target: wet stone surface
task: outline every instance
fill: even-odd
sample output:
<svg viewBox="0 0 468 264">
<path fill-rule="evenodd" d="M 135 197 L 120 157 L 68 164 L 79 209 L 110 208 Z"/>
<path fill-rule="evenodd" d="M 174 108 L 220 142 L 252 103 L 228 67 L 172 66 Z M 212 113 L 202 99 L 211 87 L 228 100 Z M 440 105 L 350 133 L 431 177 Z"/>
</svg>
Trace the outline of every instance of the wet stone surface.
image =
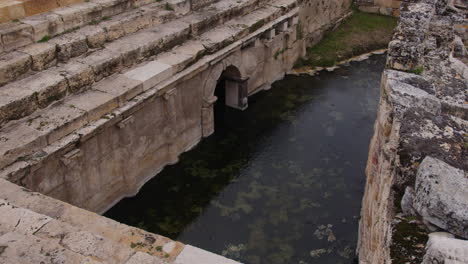
<svg viewBox="0 0 468 264">
<path fill-rule="evenodd" d="M 357 262 L 354 255 L 358 232 L 358 220 L 365 179 L 365 166 L 378 104 L 380 76 L 385 63 L 385 55 L 376 55 L 365 61 L 357 62 L 332 72 L 323 72 L 316 76 L 289 76 L 273 85 L 272 89 L 249 98 L 249 108 L 243 112 L 232 110 L 218 106 L 216 110 L 216 132 L 191 151 L 182 155 L 178 164 L 167 167 L 143 187 L 137 196 L 123 200 L 106 213 L 107 217 L 135 226 L 250 264 L 318 263 L 349 264 Z"/>
</svg>

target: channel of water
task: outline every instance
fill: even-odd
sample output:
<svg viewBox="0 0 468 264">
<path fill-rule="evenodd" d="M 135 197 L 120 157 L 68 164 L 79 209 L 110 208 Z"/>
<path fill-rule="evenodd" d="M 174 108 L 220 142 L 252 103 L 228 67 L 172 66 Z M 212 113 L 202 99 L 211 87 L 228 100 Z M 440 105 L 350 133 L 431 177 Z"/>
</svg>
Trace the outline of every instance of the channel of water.
<svg viewBox="0 0 468 264">
<path fill-rule="evenodd" d="M 365 184 L 365 166 L 379 99 L 380 76 L 385 64 L 385 55 L 374 55 L 365 61 L 353 62 L 332 72 L 321 71 L 317 76 L 288 76 L 274 84 L 271 90 L 259 93 L 249 98 L 249 107 L 244 111 L 229 109 L 221 105 L 216 106 L 215 133 L 190 151 L 181 155 L 179 163 L 166 168 L 146 184 L 135 197 L 124 199 L 106 213 L 107 217 L 211 251 L 248 264 L 350 264 L 356 262 L 354 251 L 357 240 L 360 206 Z"/>
</svg>

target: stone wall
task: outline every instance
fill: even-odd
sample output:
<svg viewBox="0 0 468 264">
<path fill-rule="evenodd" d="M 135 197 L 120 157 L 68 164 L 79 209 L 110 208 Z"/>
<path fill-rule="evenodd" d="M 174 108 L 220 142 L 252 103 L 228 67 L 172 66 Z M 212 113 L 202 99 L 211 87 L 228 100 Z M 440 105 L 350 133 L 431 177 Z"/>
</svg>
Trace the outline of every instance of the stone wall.
<svg viewBox="0 0 468 264">
<path fill-rule="evenodd" d="M 443 263 L 445 258 L 465 263 L 468 242 L 452 238 L 454 235 L 432 235 L 428 243 L 428 233 L 438 231 L 452 233 L 463 239 L 467 239 L 468 216 L 466 210 L 468 206 L 467 189 L 468 180 L 467 145 L 468 118 L 467 97 L 468 71 L 466 50 L 460 37 L 456 35 L 455 26 L 465 23 L 467 15 L 465 11 L 447 6 L 447 2 L 436 0 L 422 0 L 402 4 L 399 24 L 393 39 L 389 45 L 387 67 L 382 76 L 380 104 L 370 148 L 366 171 L 367 179 L 361 214 L 358 250 L 360 263 Z M 457 251 L 448 251 L 440 246 L 443 239 L 451 240 L 454 245 L 466 245 Z"/>
<path fill-rule="evenodd" d="M 356 4 L 360 10 L 366 12 L 379 14 L 391 16 L 399 16 L 400 12 L 400 6 L 403 1 L 401 0 L 356 0 Z"/>
</svg>

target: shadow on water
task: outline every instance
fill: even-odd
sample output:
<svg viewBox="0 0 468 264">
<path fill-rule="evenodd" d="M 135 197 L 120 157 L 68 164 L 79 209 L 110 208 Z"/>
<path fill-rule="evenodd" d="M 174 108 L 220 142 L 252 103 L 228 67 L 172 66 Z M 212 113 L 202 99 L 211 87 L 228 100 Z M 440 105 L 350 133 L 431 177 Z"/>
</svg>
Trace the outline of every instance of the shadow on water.
<svg viewBox="0 0 468 264">
<path fill-rule="evenodd" d="M 350 264 L 355 262 L 354 254 L 357 238 L 358 218 L 365 180 L 364 173 L 368 148 L 378 104 L 380 75 L 384 67 L 385 56 L 379 55 L 362 62 L 355 62 L 334 72 L 325 72 L 317 76 L 289 76 L 275 83 L 270 91 L 260 93 L 249 98 L 249 108 L 243 112 L 224 107 L 218 102 L 216 108 L 216 132 L 192 150 L 182 155 L 178 164 L 166 167 L 163 171 L 145 185 L 137 196 L 123 200 L 107 212 L 106 216 L 125 223 L 221 254 L 248 264 L 308 264 L 317 263 Z"/>
</svg>

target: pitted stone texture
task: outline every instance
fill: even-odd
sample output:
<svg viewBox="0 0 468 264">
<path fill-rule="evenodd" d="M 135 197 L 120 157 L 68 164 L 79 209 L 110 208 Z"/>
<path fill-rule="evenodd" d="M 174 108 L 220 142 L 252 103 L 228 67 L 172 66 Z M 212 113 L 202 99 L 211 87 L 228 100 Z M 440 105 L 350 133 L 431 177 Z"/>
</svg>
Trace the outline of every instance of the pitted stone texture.
<svg viewBox="0 0 468 264">
<path fill-rule="evenodd" d="M 23 74 L 24 74 L 30 70 L 32 61 L 30 55 L 24 53 L 18 52 L 8 52 L 0 57 L 0 86 L 1 86 L 9 82 L 14 80 Z"/>
<path fill-rule="evenodd" d="M 413 188 L 409 187 L 406 187 L 405 192 L 402 198 L 401 203 L 401 208 L 403 213 L 408 216 L 413 216 L 417 215 L 417 214 L 413 206 L 414 195 L 414 191 Z"/>
<path fill-rule="evenodd" d="M 41 71 L 53 66 L 57 65 L 56 49 L 56 45 L 49 43 L 39 43 L 30 45 L 19 50 L 31 56 L 32 60 L 32 70 L 37 71 Z"/>
<path fill-rule="evenodd" d="M 466 132 L 468 129 L 468 122 L 464 120 L 448 115 L 435 115 L 426 111 L 419 107 L 415 108 L 411 107 L 405 112 L 402 117 L 400 133 L 401 138 L 398 153 L 401 165 L 405 168 L 410 168 L 420 163 L 427 155 L 439 159 L 459 169 L 468 170 L 468 159 L 466 159 L 466 151 L 465 147 L 466 137 Z M 404 173 L 401 177 L 411 178 L 416 171 L 412 170 Z M 410 179 L 409 183 L 414 182 L 414 179 Z"/>
<path fill-rule="evenodd" d="M 0 218 L 0 226 L 2 226 L 2 229 L 10 232 L 14 232 L 26 235 L 31 235 L 39 230 L 46 224 L 52 220 L 50 217 L 38 214 L 29 210 L 24 209 L 16 207 L 4 200 L 0 198 L 0 213 L 3 217 Z"/>
<path fill-rule="evenodd" d="M 420 89 L 414 86 L 407 83 L 410 78 L 416 78 L 413 80 L 417 80 L 417 75 L 411 74 L 401 73 L 394 71 L 388 70 L 384 72 L 384 88 L 390 99 L 393 104 L 397 105 L 401 105 L 401 108 L 405 109 L 411 107 L 420 107 L 424 109 L 429 112 L 436 114 L 440 113 L 441 109 L 441 105 L 438 99 L 433 95 L 434 91 L 431 90 L 431 86 L 427 86 L 423 85 L 423 89 Z M 404 80 L 401 75 L 406 75 Z M 389 80 L 385 80 L 386 77 Z"/>
<path fill-rule="evenodd" d="M 426 253 L 423 260 L 422 264 L 436 264 L 440 263 L 451 264 L 459 264 L 468 263 L 468 241 L 464 240 L 456 239 L 452 237 L 448 234 L 440 233 L 432 233 L 428 236 L 430 237 L 428 243 L 426 247 Z"/>
<path fill-rule="evenodd" d="M 73 264 L 97 264 L 102 262 L 93 260 L 92 258 L 85 257 L 69 250 L 67 250 L 55 243 L 29 235 L 23 235 L 16 233 L 6 233 L 0 236 L 0 247 L 2 251 L 0 255 L 0 263 L 11 264 L 35 264 L 42 263 Z"/>
<path fill-rule="evenodd" d="M 143 252 L 137 252 L 124 264 L 163 264 L 167 263 L 165 262 L 160 259 L 154 257 L 150 255 Z"/>
<path fill-rule="evenodd" d="M 419 167 L 416 179 L 414 203 L 414 207 L 424 220 L 449 232 L 468 239 L 468 179 L 464 171 L 454 168 L 447 164 L 431 157 L 426 157 Z"/>
</svg>

